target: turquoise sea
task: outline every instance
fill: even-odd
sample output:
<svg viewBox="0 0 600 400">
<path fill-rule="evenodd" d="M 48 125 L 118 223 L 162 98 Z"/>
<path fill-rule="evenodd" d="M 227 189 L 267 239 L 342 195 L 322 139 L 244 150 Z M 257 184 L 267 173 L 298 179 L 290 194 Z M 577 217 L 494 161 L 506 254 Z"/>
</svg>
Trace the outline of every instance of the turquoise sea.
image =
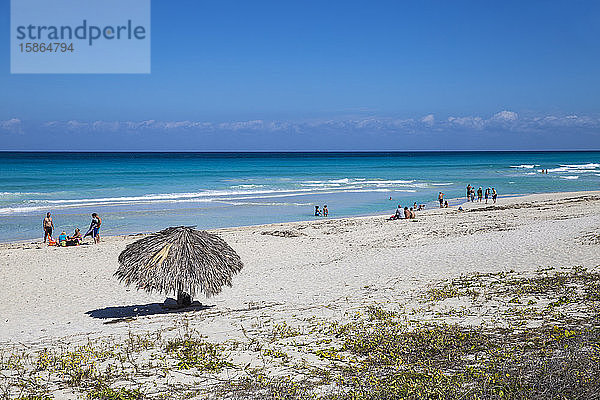
<svg viewBox="0 0 600 400">
<path fill-rule="evenodd" d="M 328 204 L 331 217 L 366 215 L 379 213 L 391 214 L 398 204 L 426 203 L 431 208 L 440 190 L 450 198 L 463 197 L 466 185 L 495 187 L 500 196 L 543 192 L 597 190 L 600 186 L 600 152 L 442 152 L 394 153 L 28 153 L 0 152 L 0 242 L 41 238 L 42 219 L 47 211 L 53 212 L 56 231 L 72 232 L 75 227 L 87 229 L 92 211 L 103 217 L 103 235 L 153 231 L 173 225 L 197 225 L 200 229 L 313 219 L 314 205 Z M 549 169 L 549 174 L 541 174 L 540 169 Z"/>
</svg>

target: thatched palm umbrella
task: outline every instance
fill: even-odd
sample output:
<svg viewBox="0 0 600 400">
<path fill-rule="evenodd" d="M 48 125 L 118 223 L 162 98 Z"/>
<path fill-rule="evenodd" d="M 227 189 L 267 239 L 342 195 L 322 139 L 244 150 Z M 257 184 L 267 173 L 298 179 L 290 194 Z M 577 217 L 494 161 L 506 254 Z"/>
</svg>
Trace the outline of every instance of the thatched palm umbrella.
<svg viewBox="0 0 600 400">
<path fill-rule="evenodd" d="M 232 276 L 240 271 L 243 265 L 239 256 L 225 241 L 218 236 L 204 231 L 199 231 L 189 227 L 180 226 L 168 228 L 130 244 L 119 256 L 120 266 L 114 275 L 128 286 L 134 283 L 138 289 L 143 289 L 149 292 L 177 293 L 177 301 L 179 306 L 186 306 L 191 304 L 191 299 L 199 292 L 203 293 L 208 297 L 219 293 L 224 285 L 232 286 Z"/>
</svg>

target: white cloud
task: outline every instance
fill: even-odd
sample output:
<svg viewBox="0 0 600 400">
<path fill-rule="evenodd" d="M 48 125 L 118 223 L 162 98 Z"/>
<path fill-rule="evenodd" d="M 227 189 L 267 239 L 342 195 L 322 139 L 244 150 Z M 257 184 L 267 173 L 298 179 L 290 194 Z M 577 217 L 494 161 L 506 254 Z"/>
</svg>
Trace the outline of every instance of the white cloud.
<svg viewBox="0 0 600 400">
<path fill-rule="evenodd" d="M 433 114 L 429 114 L 421 119 L 421 123 L 422 122 L 429 125 L 433 125 L 435 123 L 435 119 Z"/>
<path fill-rule="evenodd" d="M 22 122 L 20 119 L 16 118 L 11 118 L 13 119 L 5 120 L 0 120 L 0 130 L 5 131 L 12 133 L 23 133 Z"/>
<path fill-rule="evenodd" d="M 449 117 L 448 122 L 452 125 L 470 129 L 482 130 L 486 125 L 486 121 L 480 117 L 468 116 L 466 117 Z"/>
<path fill-rule="evenodd" d="M 73 120 L 64 122 L 56 121 L 47 122 L 43 126 L 54 131 L 103 132 L 139 132 L 148 131 L 161 132 L 226 133 L 246 132 L 267 133 L 301 133 L 305 132 L 340 133 L 407 133 L 472 132 L 553 132 L 559 130 L 567 130 L 571 132 L 577 129 L 588 132 L 600 132 L 600 119 L 596 117 L 576 115 L 559 116 L 551 115 L 523 117 L 512 111 L 504 110 L 486 118 L 474 115 L 460 116 L 451 116 L 446 119 L 437 120 L 432 113 L 417 119 L 409 118 L 405 119 L 377 117 L 328 119 L 299 121 L 255 120 L 220 122 L 200 121 L 163 121 L 155 120 L 133 121 L 101 121 L 89 122 Z M 16 119 L 7 121 L 0 121 L 0 129 L 8 127 L 20 127 L 22 121 Z"/>
<path fill-rule="evenodd" d="M 510 122 L 518 120 L 518 114 L 515 112 L 505 110 L 497 113 L 493 115 L 492 120 L 497 121 L 501 121 Z"/>
</svg>

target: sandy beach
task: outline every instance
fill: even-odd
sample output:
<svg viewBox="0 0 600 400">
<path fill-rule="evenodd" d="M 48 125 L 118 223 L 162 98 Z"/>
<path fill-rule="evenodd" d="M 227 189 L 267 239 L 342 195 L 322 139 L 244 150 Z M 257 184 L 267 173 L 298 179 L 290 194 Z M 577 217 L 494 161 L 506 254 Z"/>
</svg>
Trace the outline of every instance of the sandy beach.
<svg viewBox="0 0 600 400">
<path fill-rule="evenodd" d="M 238 252 L 245 264 L 241 273 L 234 278 L 233 287 L 210 299 L 198 299 L 204 306 L 182 312 L 170 312 L 160 306 L 166 298 L 161 294 L 150 294 L 123 286 L 114 278 L 119 252 L 142 235 L 106 237 L 99 245 L 90 244 L 71 248 L 55 248 L 36 243 L 0 244 L 0 278 L 3 288 L 0 294 L 0 346 L 5 353 L 21 349 L 32 352 L 51 347 L 69 348 L 95 340 L 125 343 L 134 335 L 155 335 L 182 337 L 192 331 L 212 343 L 249 343 L 229 356 L 239 365 L 238 376 L 250 366 L 265 368 L 265 350 L 254 353 L 248 349 L 255 340 L 294 327 L 293 336 L 309 338 L 315 321 L 340 322 L 350 321 L 371 306 L 400 311 L 402 316 L 421 304 L 420 295 L 436 285 L 466 276 L 509 273 L 527 275 L 541 269 L 583 267 L 597 272 L 600 229 L 600 192 L 542 194 L 500 199 L 498 204 L 468 203 L 461 212 L 455 207 L 420 212 L 415 220 L 388 221 L 387 216 L 317 219 L 313 221 L 214 230 Z M 462 311 L 444 320 L 468 326 L 483 326 L 487 318 L 496 321 L 494 309 L 462 305 Z M 77 392 L 58 385 L 59 398 L 76 398 Z M 187 376 L 172 377 L 168 374 L 162 377 L 166 389 L 173 381 L 186 382 Z M 237 375 L 228 370 L 227 380 Z M 297 367 L 274 371 L 296 371 Z M 302 363 L 312 362 L 303 355 Z"/>
<path fill-rule="evenodd" d="M 234 278 L 234 285 L 213 298 L 198 300 L 211 308 L 184 315 L 205 334 L 219 340 L 240 335 L 240 325 L 255 318 L 280 319 L 305 319 L 311 316 L 340 317 L 367 304 L 396 302 L 435 281 L 471 272 L 526 271 L 545 266 L 574 266 L 597 267 L 598 248 L 583 241 L 586 236 L 600 234 L 600 192 L 573 193 L 541 194 L 499 200 L 497 206 L 474 203 L 464 204 L 465 212 L 459 212 L 456 208 L 427 210 L 411 221 L 386 221 L 386 216 L 334 219 L 319 218 L 314 221 L 214 230 L 238 252 L 245 264 L 243 271 Z M 39 243 L 0 244 L 0 278 L 4 289 L 0 291 L 1 341 L 6 344 L 51 341 L 59 338 L 69 341 L 95 336 L 126 334 L 130 330 L 143 331 L 164 328 L 183 316 L 179 314 L 163 314 L 159 306 L 166 298 L 161 294 L 150 294 L 123 286 L 114 277 L 118 255 L 126 246 L 141 236 L 105 237 L 101 244 L 66 248 L 47 247 Z M 105 324 L 119 318 L 131 319 L 126 322 Z"/>
</svg>

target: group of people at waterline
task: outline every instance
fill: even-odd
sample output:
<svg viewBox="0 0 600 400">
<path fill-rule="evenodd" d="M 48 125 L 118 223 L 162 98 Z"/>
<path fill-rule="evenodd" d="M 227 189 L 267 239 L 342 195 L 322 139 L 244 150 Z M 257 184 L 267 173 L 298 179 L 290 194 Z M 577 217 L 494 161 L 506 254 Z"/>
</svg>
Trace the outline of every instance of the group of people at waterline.
<svg viewBox="0 0 600 400">
<path fill-rule="evenodd" d="M 49 245 L 54 246 L 59 246 L 63 247 L 70 246 L 76 246 L 82 243 L 83 239 L 88 236 L 91 236 L 96 244 L 100 242 L 100 237 L 99 232 L 102 222 L 102 220 L 97 213 L 92 213 L 92 219 L 88 230 L 83 236 L 78 228 L 76 228 L 72 236 L 68 236 L 63 230 L 56 240 L 53 239 L 54 223 L 51 213 L 49 211 L 43 221 L 44 239 L 44 243 L 48 242 Z"/>
<path fill-rule="evenodd" d="M 324 205 L 322 209 L 320 209 L 318 205 L 315 205 L 315 209 L 314 216 L 322 216 L 327 217 L 329 212 L 327 205 Z"/>
<path fill-rule="evenodd" d="M 100 242 L 100 238 L 99 231 L 103 220 L 96 213 L 92 213 L 92 219 L 88 230 L 83 236 L 77 227 L 72 236 L 67 236 L 64 231 L 58 236 L 58 240 L 55 241 L 52 236 L 54 229 L 54 225 L 51 213 L 48 212 L 42 223 L 44 234 L 44 244 L 48 241 L 49 245 L 62 246 L 75 246 L 80 244 L 86 236 L 91 236 L 96 244 Z M 482 202 L 484 198 L 487 205 L 490 196 L 495 205 L 497 198 L 497 192 L 494 187 L 483 190 L 480 186 L 476 191 L 474 186 L 469 184 L 466 189 L 466 196 L 468 201 L 474 202 L 477 194 L 478 201 Z M 402 219 L 412 219 L 416 218 L 415 212 L 424 209 L 424 205 L 417 205 L 416 201 L 412 207 L 403 207 L 399 204 L 394 214 L 390 218 L 391 220 Z M 313 215 L 327 217 L 330 212 L 326 204 L 321 210 L 317 204 Z M 439 192 L 438 199 L 440 208 L 449 208 L 448 202 L 443 192 Z"/>
<path fill-rule="evenodd" d="M 479 187 L 476 191 L 474 186 L 469 184 L 466 189 L 466 196 L 468 201 L 475 202 L 475 196 L 477 195 L 478 202 L 482 202 L 485 197 L 485 203 L 488 204 L 488 200 L 491 198 L 494 204 L 496 203 L 497 199 L 497 193 L 496 189 L 492 187 L 493 188 L 487 187 L 484 192 L 483 187 Z"/>
<path fill-rule="evenodd" d="M 495 188 L 489 187 L 484 191 L 482 187 L 480 187 L 475 191 L 475 187 L 469 184 L 466 189 L 467 196 L 467 201 L 475 202 L 475 195 L 481 203 L 485 197 L 485 203 L 488 204 L 490 197 L 495 205 L 498 194 Z M 417 203 L 415 202 L 412 207 L 403 207 L 399 204 L 394 214 L 389 218 L 390 220 L 405 219 L 412 219 L 416 218 L 415 211 L 420 211 L 426 207 L 423 205 L 419 205 L 417 209 Z M 438 196 L 439 208 L 449 208 L 449 202 L 445 199 L 445 195 L 443 192 L 439 192 Z M 463 211 L 462 207 L 459 207 L 459 211 Z M 391 196 L 389 200 L 392 200 Z"/>
</svg>

